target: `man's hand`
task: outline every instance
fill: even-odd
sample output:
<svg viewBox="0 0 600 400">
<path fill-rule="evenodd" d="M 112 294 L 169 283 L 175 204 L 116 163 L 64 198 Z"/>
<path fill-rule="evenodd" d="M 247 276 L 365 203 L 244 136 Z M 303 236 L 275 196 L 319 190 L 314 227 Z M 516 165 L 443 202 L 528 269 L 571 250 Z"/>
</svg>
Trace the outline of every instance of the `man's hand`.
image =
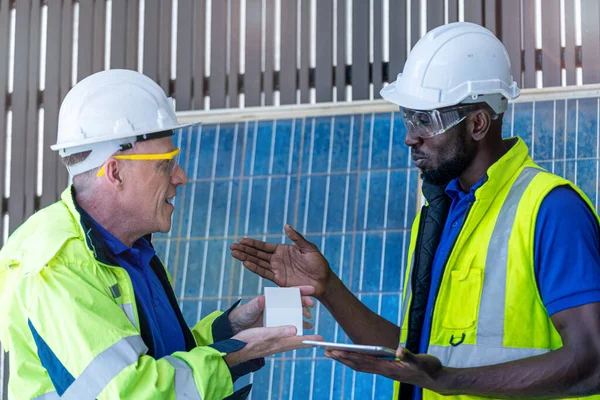
<svg viewBox="0 0 600 400">
<path fill-rule="evenodd" d="M 235 335 L 246 329 L 263 327 L 263 318 L 265 303 L 264 295 L 260 295 L 249 302 L 231 311 L 229 315 L 229 319 L 233 333 Z M 311 286 L 300 286 L 299 289 L 302 297 L 303 311 L 304 318 L 309 319 L 312 317 L 310 310 L 315 305 L 314 301 L 310 296 L 314 294 L 315 289 Z M 304 329 L 311 329 L 314 325 L 308 321 L 303 321 Z"/>
<path fill-rule="evenodd" d="M 381 375 L 394 380 L 419 386 L 429 388 L 435 388 L 436 378 L 442 370 L 442 365 L 438 358 L 429 355 L 423 354 L 416 355 L 403 348 L 398 348 L 396 355 L 397 360 L 385 360 L 362 354 L 335 350 L 325 352 L 325 356 L 340 362 L 357 371 Z"/>
<path fill-rule="evenodd" d="M 287 224 L 284 228 L 287 235 L 296 245 L 278 244 L 264 242 L 248 238 L 242 238 L 238 243 L 234 243 L 230 246 L 233 257 L 243 262 L 244 267 L 264 278 L 269 280 L 282 287 L 287 287 L 309 285 L 315 288 L 314 297 L 320 298 L 325 290 L 326 283 L 334 275 L 327 261 L 315 245 L 307 240 Z"/>
<path fill-rule="evenodd" d="M 324 341 L 320 335 L 300 336 L 296 336 L 296 328 L 293 326 L 280 326 L 282 327 L 262 328 L 253 328 L 245 330 L 236 335 L 232 338 L 245 342 L 246 346 L 238 351 L 230 353 L 224 357 L 225 361 L 231 367 L 246 361 L 300 348 L 310 347 L 301 343 L 304 340 L 309 340 Z"/>
</svg>

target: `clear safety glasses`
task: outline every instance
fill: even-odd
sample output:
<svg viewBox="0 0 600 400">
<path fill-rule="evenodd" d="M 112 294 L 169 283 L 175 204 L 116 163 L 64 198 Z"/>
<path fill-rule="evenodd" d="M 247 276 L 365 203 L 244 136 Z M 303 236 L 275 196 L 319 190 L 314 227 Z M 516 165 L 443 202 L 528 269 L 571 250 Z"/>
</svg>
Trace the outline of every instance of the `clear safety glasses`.
<svg viewBox="0 0 600 400">
<path fill-rule="evenodd" d="M 173 172 L 179 164 L 179 155 L 181 150 L 178 148 L 168 153 L 150 154 L 141 154 L 119 155 L 115 155 L 111 157 L 118 159 L 135 160 L 168 160 L 169 162 L 166 168 L 169 174 L 172 174 Z M 103 165 L 96 175 L 101 178 L 105 173 L 105 166 Z"/>
<path fill-rule="evenodd" d="M 470 104 L 468 105 L 462 105 L 450 108 L 422 111 L 403 108 L 400 111 L 407 129 L 411 133 L 422 138 L 430 138 L 443 133 L 462 122 L 471 112 L 475 110 L 474 105 Z"/>
</svg>

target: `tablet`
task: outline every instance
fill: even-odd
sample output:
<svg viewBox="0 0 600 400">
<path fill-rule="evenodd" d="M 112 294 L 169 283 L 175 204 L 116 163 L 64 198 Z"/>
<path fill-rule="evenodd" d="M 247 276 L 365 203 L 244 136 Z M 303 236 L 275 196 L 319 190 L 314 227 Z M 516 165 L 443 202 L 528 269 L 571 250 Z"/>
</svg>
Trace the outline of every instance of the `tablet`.
<svg viewBox="0 0 600 400">
<path fill-rule="evenodd" d="M 303 340 L 302 343 L 308 345 L 329 350 L 338 350 L 359 353 L 377 357 L 395 358 L 396 351 L 392 349 L 381 346 L 352 344 L 336 343 L 315 341 L 307 340 Z"/>
</svg>

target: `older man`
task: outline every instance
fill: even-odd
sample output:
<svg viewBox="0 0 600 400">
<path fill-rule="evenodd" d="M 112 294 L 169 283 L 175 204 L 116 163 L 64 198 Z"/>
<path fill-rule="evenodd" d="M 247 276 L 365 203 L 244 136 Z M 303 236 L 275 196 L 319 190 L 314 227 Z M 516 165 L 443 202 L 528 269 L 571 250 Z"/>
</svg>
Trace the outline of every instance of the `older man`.
<svg viewBox="0 0 600 400">
<path fill-rule="evenodd" d="M 236 309 L 235 305 L 225 313 L 214 312 L 189 330 L 178 307 L 168 274 L 153 250 L 149 234 L 170 231 L 175 191 L 187 182 L 187 176 L 177 162 L 179 149 L 175 148 L 171 136 L 179 128 L 172 103 L 157 84 L 143 75 L 133 71 L 111 70 L 94 74 L 78 83 L 67 95 L 61 107 L 57 143 L 52 149 L 58 150 L 73 179 L 73 185 L 65 190 L 60 201 L 36 213 L 12 235 L 0 253 L 0 338 L 10 357 L 9 393 L 11 398 L 129 399 L 201 399 L 246 398 L 250 386 L 233 393 L 235 379 L 264 365 L 264 356 L 301 347 L 301 339 L 320 337 L 296 337 L 294 327 L 262 328 L 263 296 Z M 302 294 L 310 295 L 313 288 L 302 287 Z M 312 306 L 312 301 L 305 296 L 305 306 Z"/>
<path fill-rule="evenodd" d="M 422 173 L 425 205 L 412 226 L 401 323 L 399 327 L 368 309 L 341 282 L 317 248 L 288 226 L 285 230 L 297 246 L 280 245 L 245 239 L 232 246 L 233 253 L 248 268 L 282 286 L 308 284 L 316 286 L 316 295 L 355 342 L 398 347 L 396 361 L 380 360 L 347 352 L 332 351 L 325 354 L 357 370 L 383 375 L 396 381 L 394 399 L 408 400 L 449 398 L 459 400 L 482 398 L 557 398 L 584 397 L 600 393 L 600 238 L 598 217 L 592 203 L 577 186 L 540 168 L 530 158 L 525 142 L 519 138 L 502 139 L 502 117 L 509 101 L 520 94 L 512 78 L 507 50 L 491 32 L 481 26 L 461 22 L 438 27 L 422 37 L 413 49 L 396 81 L 381 90 L 382 97 L 400 106 L 407 130 L 404 143 L 411 148 L 413 161 Z"/>
</svg>

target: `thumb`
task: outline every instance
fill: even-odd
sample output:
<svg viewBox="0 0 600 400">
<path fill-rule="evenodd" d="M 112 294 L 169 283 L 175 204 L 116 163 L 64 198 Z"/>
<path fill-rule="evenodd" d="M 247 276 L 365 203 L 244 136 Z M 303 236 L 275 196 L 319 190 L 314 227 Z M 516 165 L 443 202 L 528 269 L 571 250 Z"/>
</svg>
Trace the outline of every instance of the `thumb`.
<svg viewBox="0 0 600 400">
<path fill-rule="evenodd" d="M 265 299 L 264 295 L 259 295 L 251 300 L 248 304 L 249 310 L 253 315 L 257 315 L 261 313 L 264 309 L 265 303 Z"/>
<path fill-rule="evenodd" d="M 287 223 L 284 227 L 285 232 L 288 237 L 299 247 L 303 249 L 309 248 L 310 246 L 310 242 L 309 242 L 299 233 L 295 230 L 288 224 Z"/>
</svg>

